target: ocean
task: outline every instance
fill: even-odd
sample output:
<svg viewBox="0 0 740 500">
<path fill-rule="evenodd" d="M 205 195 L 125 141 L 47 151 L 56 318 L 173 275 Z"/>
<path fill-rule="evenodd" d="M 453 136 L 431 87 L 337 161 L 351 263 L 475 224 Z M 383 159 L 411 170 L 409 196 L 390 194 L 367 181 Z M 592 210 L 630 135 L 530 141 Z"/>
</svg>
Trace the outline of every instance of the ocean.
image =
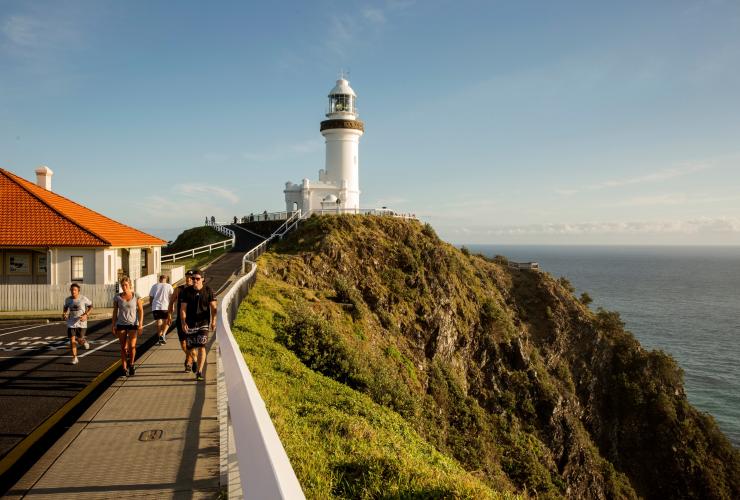
<svg viewBox="0 0 740 500">
<path fill-rule="evenodd" d="M 593 299 L 592 308 L 602 307 L 619 312 L 627 327 L 645 348 L 662 350 L 674 357 L 684 371 L 685 388 L 690 402 L 699 409 L 712 415 L 734 446 L 740 447 L 740 247 L 537 246 L 508 245 L 466 245 L 470 251 L 488 256 L 501 255 L 515 261 L 538 261 L 542 270 L 558 277 L 567 277 L 579 294 L 586 291 Z"/>
</svg>

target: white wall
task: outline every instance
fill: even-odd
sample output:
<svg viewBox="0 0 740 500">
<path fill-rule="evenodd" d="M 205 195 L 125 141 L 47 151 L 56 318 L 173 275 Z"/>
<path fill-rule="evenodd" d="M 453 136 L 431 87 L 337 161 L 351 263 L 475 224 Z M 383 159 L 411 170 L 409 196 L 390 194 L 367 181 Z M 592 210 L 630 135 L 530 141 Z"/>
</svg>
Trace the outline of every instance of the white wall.
<svg viewBox="0 0 740 500">
<path fill-rule="evenodd" d="M 55 248 L 56 258 L 56 283 L 64 285 L 71 282 L 71 256 L 83 256 L 83 279 L 82 283 L 94 284 L 98 283 L 96 280 L 96 249 L 78 248 Z"/>
<path fill-rule="evenodd" d="M 138 279 L 141 275 L 141 252 L 140 248 L 129 248 L 129 277 L 133 280 Z"/>
<path fill-rule="evenodd" d="M 343 198 L 343 208 L 359 208 L 359 138 L 364 133 L 360 130 L 339 128 L 341 129 L 330 129 L 322 131 L 322 135 L 326 138 L 326 155 L 325 164 L 326 178 L 340 188 L 344 187 L 347 190 Z"/>
<path fill-rule="evenodd" d="M 158 282 L 158 274 L 149 274 L 149 275 L 137 278 L 134 282 L 134 290 L 139 296 L 143 298 L 148 296 L 152 286 Z"/>
</svg>

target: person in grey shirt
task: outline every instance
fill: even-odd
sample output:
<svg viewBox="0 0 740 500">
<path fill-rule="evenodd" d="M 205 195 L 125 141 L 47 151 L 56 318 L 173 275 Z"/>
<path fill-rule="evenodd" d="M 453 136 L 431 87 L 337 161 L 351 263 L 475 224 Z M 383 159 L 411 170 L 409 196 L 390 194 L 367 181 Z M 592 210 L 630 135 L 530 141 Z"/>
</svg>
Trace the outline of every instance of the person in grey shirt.
<svg viewBox="0 0 740 500">
<path fill-rule="evenodd" d="M 121 292 L 114 297 L 113 318 L 113 334 L 118 337 L 121 349 L 121 355 L 123 374 L 127 376 L 136 374 L 134 362 L 135 358 L 137 337 L 143 332 L 143 303 L 141 299 L 132 289 L 132 284 L 129 276 L 125 276 L 120 280 Z"/>
<path fill-rule="evenodd" d="M 85 349 L 89 349 L 89 344 L 85 335 L 87 327 L 87 320 L 93 308 L 92 303 L 87 297 L 80 295 L 80 285 L 73 282 L 70 286 L 70 296 L 65 299 L 63 310 L 63 319 L 66 320 L 67 330 L 72 356 L 71 364 L 75 365 L 78 364 L 77 349 L 78 344 L 83 345 Z"/>
</svg>

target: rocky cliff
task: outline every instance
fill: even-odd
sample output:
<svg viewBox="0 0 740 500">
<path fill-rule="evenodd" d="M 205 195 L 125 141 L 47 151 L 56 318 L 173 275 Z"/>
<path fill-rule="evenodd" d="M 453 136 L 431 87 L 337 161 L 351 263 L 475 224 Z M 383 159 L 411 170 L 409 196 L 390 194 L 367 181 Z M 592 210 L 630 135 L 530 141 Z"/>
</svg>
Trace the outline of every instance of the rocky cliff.
<svg viewBox="0 0 740 500">
<path fill-rule="evenodd" d="M 313 217 L 261 259 L 259 281 L 278 281 L 284 301 L 281 309 L 269 318 L 277 341 L 295 354 L 305 366 L 370 397 L 376 403 L 395 411 L 428 443 L 496 491 L 548 498 L 740 498 L 740 453 L 731 446 L 711 417 L 690 406 L 684 393 L 681 369 L 666 353 L 645 350 L 625 328 L 617 313 L 591 309 L 574 296 L 570 284 L 544 273 L 509 270 L 504 258 L 488 259 L 442 243 L 429 225 L 380 217 Z"/>
</svg>

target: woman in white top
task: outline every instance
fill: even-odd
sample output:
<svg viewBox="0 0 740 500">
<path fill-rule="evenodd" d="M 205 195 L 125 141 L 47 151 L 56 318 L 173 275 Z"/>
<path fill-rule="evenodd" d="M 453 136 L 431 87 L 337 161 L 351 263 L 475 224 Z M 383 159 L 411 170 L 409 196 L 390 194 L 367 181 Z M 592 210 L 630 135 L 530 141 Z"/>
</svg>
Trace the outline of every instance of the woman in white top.
<svg viewBox="0 0 740 500">
<path fill-rule="evenodd" d="M 141 299 L 132 289 L 130 277 L 124 276 L 120 282 L 122 292 L 114 296 L 113 319 L 113 334 L 117 336 L 120 343 L 123 374 L 127 376 L 136 374 L 134 362 L 135 358 L 137 337 L 143 332 L 143 303 Z"/>
</svg>

